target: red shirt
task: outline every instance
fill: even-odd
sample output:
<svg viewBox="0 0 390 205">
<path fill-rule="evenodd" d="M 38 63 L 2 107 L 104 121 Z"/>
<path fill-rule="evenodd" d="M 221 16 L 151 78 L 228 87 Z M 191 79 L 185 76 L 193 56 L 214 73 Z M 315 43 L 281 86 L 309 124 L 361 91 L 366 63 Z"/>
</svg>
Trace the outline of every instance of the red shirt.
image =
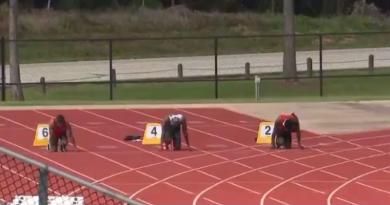
<svg viewBox="0 0 390 205">
<path fill-rule="evenodd" d="M 297 117 L 293 113 L 287 114 L 288 113 L 283 113 L 281 114 L 280 114 L 277 120 L 278 127 L 277 130 L 281 132 L 286 132 L 288 131 L 284 124 L 284 123 L 286 120 L 290 120 L 297 121 Z M 292 130 L 290 131 L 295 132 L 297 131 L 297 126 L 293 126 Z"/>
<path fill-rule="evenodd" d="M 66 136 L 66 132 L 68 128 L 68 124 L 66 121 L 64 124 L 60 125 L 55 121 L 57 120 L 53 120 L 51 124 L 51 126 L 53 133 L 52 131 L 53 136 L 58 137 Z"/>
</svg>

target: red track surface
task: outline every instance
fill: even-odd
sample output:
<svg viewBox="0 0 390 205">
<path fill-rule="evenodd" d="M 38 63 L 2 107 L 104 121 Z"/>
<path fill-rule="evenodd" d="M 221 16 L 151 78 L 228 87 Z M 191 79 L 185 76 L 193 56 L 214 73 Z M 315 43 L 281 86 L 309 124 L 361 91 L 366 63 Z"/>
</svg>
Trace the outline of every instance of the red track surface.
<svg viewBox="0 0 390 205">
<path fill-rule="evenodd" d="M 95 183 L 106 185 L 146 204 L 195 204 L 216 205 L 220 204 L 315 205 L 329 204 L 336 205 L 390 205 L 390 130 L 330 136 L 304 132 L 302 140 L 307 149 L 277 150 L 270 150 L 268 146 L 260 146 L 253 143 L 260 120 L 252 117 L 222 109 L 130 109 L 128 110 L 40 110 L 18 111 L 0 111 L 0 145 L 17 151 L 83 177 Z M 122 141 L 123 137 L 130 134 L 143 134 L 145 122 L 159 122 L 163 116 L 172 112 L 185 114 L 189 121 L 190 140 L 196 151 L 163 152 L 154 146 L 144 146 L 139 143 Z M 49 153 L 43 149 L 32 147 L 33 136 L 37 124 L 46 122 L 58 113 L 62 113 L 73 123 L 73 127 L 80 151 L 71 151 L 67 153 Z"/>
</svg>

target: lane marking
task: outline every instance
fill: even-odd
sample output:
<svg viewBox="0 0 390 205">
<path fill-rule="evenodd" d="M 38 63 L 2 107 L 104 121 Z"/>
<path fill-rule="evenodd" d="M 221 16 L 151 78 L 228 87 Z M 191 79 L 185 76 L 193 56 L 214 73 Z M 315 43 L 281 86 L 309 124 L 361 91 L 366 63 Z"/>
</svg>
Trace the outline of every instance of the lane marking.
<svg viewBox="0 0 390 205">
<path fill-rule="evenodd" d="M 353 205 L 359 205 L 359 204 L 349 201 L 340 197 L 336 197 L 337 199 L 346 203 Z"/>
<path fill-rule="evenodd" d="M 311 191 L 325 195 L 325 192 L 321 191 L 305 185 L 299 183 L 295 181 L 291 182 L 291 183 L 303 188 Z"/>
<path fill-rule="evenodd" d="M 244 130 L 255 133 L 257 133 L 258 132 L 254 130 L 249 128 L 244 127 L 227 122 L 223 121 L 213 118 L 209 117 L 199 114 L 189 111 L 182 109 L 175 109 L 185 113 L 195 116 L 212 121 L 218 122 L 222 124 L 224 124 L 230 126 L 237 127 Z"/>
<path fill-rule="evenodd" d="M 186 111 L 182 109 L 179 109 L 182 111 L 193 115 L 207 119 L 208 119 L 219 122 L 224 124 L 228 124 L 232 126 L 239 127 L 239 128 L 247 130 L 248 129 L 240 126 L 235 125 L 231 123 L 226 122 L 211 118 L 195 113 L 189 112 L 191 111 Z M 339 142 L 345 142 L 358 147 L 362 148 L 364 147 L 360 145 L 355 143 L 352 143 L 348 141 L 340 139 L 337 138 L 332 136 L 327 136 L 330 137 L 332 139 L 334 139 Z M 270 193 L 265 193 L 267 194 L 263 195 L 261 202 L 262 205 L 263 203 L 265 198 L 264 196 Z M 193 204 L 196 204 L 197 198 L 195 198 Z M 385 137 L 390 136 L 390 135 L 385 135 L 381 137 Z M 335 163 L 331 165 L 334 166 L 335 166 Z M 378 135 L 377 138 L 379 138 Z M 372 136 L 371 139 L 373 138 Z M 359 140 L 361 139 L 356 139 Z M 353 159 L 356 160 L 358 159 Z M 346 162 L 341 162 L 344 163 Z M 252 131 L 254 131 L 253 129 Z M 317 170 L 316 168 L 315 170 Z M 319 170 L 321 170 L 320 168 Z"/>
<path fill-rule="evenodd" d="M 390 168 L 390 166 L 388 166 L 383 168 L 370 171 L 355 177 L 347 181 L 343 184 L 335 188 L 328 196 L 327 201 L 327 205 L 332 205 L 331 200 L 336 193 L 341 189 L 354 181 L 356 181 L 358 179 L 371 174 L 377 172 Z"/>
<path fill-rule="evenodd" d="M 155 205 L 151 203 L 140 198 L 137 198 L 135 199 L 141 202 L 146 205 Z"/>
<path fill-rule="evenodd" d="M 235 141 L 233 140 L 227 139 L 214 134 L 203 131 L 202 130 L 187 126 L 189 130 L 193 130 L 206 135 L 214 137 L 219 139 L 224 140 L 237 145 L 244 147 L 249 147 L 249 146 Z M 162 120 L 161 118 L 139 111 L 131 109 L 126 109 L 129 111 L 135 113 L 155 119 Z"/>
<path fill-rule="evenodd" d="M 220 203 L 219 203 L 215 201 L 205 197 L 203 199 L 207 201 L 216 205 L 225 205 Z"/>
<path fill-rule="evenodd" d="M 273 197 L 270 197 L 270 199 L 284 205 L 291 205 L 289 203 L 282 201 Z"/>
<path fill-rule="evenodd" d="M 100 145 L 96 146 L 96 148 L 101 149 L 108 149 L 112 150 L 113 149 L 117 149 L 118 147 L 114 145 Z"/>
<path fill-rule="evenodd" d="M 241 189 L 245 190 L 249 192 L 257 195 L 261 195 L 261 193 L 245 187 L 237 184 L 233 182 L 228 182 L 228 184 L 232 185 Z"/>
<path fill-rule="evenodd" d="M 362 186 L 366 186 L 365 187 L 373 189 L 377 191 L 385 193 L 389 195 L 390 195 L 390 191 L 382 190 L 384 189 L 377 188 L 373 186 L 365 184 L 361 182 L 356 182 L 354 183 L 358 184 Z"/>
<path fill-rule="evenodd" d="M 257 170 L 258 172 L 271 176 L 280 180 L 284 180 L 284 178 L 274 174 L 272 174 L 268 172 L 261 170 Z"/>
<path fill-rule="evenodd" d="M 86 122 L 86 124 L 91 125 L 102 125 L 106 123 L 101 122 Z"/>
<path fill-rule="evenodd" d="M 164 182 L 164 184 L 168 185 L 174 188 L 186 193 L 190 195 L 194 195 L 194 193 L 190 191 L 177 186 L 172 184 L 168 182 Z"/>
<path fill-rule="evenodd" d="M 209 144 L 207 145 L 206 146 L 206 147 L 211 148 L 225 148 L 229 146 L 225 144 Z"/>
<path fill-rule="evenodd" d="M 344 180 L 347 180 L 348 178 L 334 173 L 326 170 L 321 170 L 319 171 L 333 176 L 334 176 Z"/>
</svg>

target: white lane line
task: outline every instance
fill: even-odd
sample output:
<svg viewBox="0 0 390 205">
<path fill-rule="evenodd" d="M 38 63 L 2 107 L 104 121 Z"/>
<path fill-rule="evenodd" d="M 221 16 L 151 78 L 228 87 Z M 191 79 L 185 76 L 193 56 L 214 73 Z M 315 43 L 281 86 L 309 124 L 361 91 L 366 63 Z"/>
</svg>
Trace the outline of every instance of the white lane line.
<svg viewBox="0 0 390 205">
<path fill-rule="evenodd" d="M 373 170 L 357 176 L 347 181 L 341 185 L 337 187 L 328 195 L 327 200 L 327 205 L 331 205 L 332 204 L 331 201 L 334 195 L 341 189 L 351 183 L 361 178 L 374 173 L 377 172 L 390 168 L 390 166 L 385 167 L 380 169 Z M 367 158 L 369 158 L 368 156 Z"/>
<path fill-rule="evenodd" d="M 357 161 L 354 161 L 354 163 L 367 167 L 373 169 L 377 169 L 377 167 L 370 165 L 368 165 L 368 164 Z"/>
<path fill-rule="evenodd" d="M 205 197 L 203 199 L 207 201 L 216 205 L 225 205 L 220 203 L 219 203 L 215 201 Z"/>
<path fill-rule="evenodd" d="M 91 125 L 102 125 L 106 123 L 102 122 L 86 122 L 86 124 Z"/>
<path fill-rule="evenodd" d="M 319 171 L 333 176 L 334 176 L 344 180 L 347 180 L 348 178 L 342 176 L 326 170 L 321 170 Z"/>
<path fill-rule="evenodd" d="M 137 198 L 135 199 L 141 202 L 146 205 L 155 205 L 151 203 L 140 198 Z"/>
<path fill-rule="evenodd" d="M 291 205 L 286 202 L 280 200 L 273 197 L 269 197 L 270 199 L 284 205 Z"/>
<path fill-rule="evenodd" d="M 261 193 L 250 189 L 243 186 L 237 184 L 233 182 L 228 182 L 228 184 L 232 185 L 238 188 L 245 190 L 249 192 L 257 195 L 261 195 Z"/>
<path fill-rule="evenodd" d="M 353 202 L 347 200 L 340 197 L 336 197 L 337 199 L 346 203 L 353 205 L 360 205 Z"/>
<path fill-rule="evenodd" d="M 298 164 L 307 168 L 313 169 L 316 167 L 309 165 L 296 161 L 292 162 Z"/>
<path fill-rule="evenodd" d="M 355 183 L 360 185 L 363 186 L 367 187 L 368 188 L 373 189 L 377 191 L 385 193 L 389 195 L 390 195 L 390 191 L 385 190 L 378 188 L 375 187 L 370 185 L 365 184 L 361 182 L 355 182 Z"/>
<path fill-rule="evenodd" d="M 261 170 L 257 170 L 257 171 L 266 175 L 267 175 L 271 176 L 280 180 L 284 180 L 284 178 L 274 174 Z"/>
<path fill-rule="evenodd" d="M 222 179 L 214 175 L 208 173 L 202 170 L 198 170 L 198 172 L 210 177 L 216 179 L 216 180 L 220 180 Z"/>
<path fill-rule="evenodd" d="M 295 181 L 293 181 L 292 184 L 294 184 L 308 190 L 318 193 L 325 195 L 325 192 L 321 191 L 305 185 L 303 185 Z"/>
<path fill-rule="evenodd" d="M 168 182 L 164 182 L 165 184 L 179 190 L 184 192 L 190 195 L 194 195 L 194 193 L 190 191 L 177 186 L 172 184 Z"/>
<path fill-rule="evenodd" d="M 230 126 L 236 127 L 250 132 L 256 133 L 258 132 L 252 129 L 248 128 L 233 124 L 234 123 L 231 123 L 223 121 L 213 118 L 212 118 L 199 114 L 189 111 L 182 109 L 176 109 L 178 110 L 185 113 L 195 116 L 212 121 L 222 123 L 220 124 L 224 124 Z"/>
</svg>

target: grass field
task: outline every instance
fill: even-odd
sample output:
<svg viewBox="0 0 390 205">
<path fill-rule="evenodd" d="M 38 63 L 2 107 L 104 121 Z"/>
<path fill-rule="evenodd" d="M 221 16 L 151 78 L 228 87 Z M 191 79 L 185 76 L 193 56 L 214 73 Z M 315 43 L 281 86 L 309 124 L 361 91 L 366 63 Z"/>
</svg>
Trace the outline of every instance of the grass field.
<svg viewBox="0 0 390 205">
<path fill-rule="evenodd" d="M 237 13 L 239 14 L 212 12 L 214 13 L 197 12 L 186 10 L 154 10 L 150 9 L 130 10 L 123 9 L 116 11 L 88 12 L 72 11 L 65 12 L 55 11 L 48 12 L 44 10 L 22 11 L 20 15 L 20 22 L 21 26 L 20 39 L 91 38 L 128 38 L 210 36 L 210 39 L 170 40 L 143 40 L 113 41 L 113 58 L 118 59 L 205 55 L 213 54 L 214 44 L 213 36 L 239 36 L 277 34 L 283 33 L 283 18 L 282 14 Z M 25 41 L 19 43 L 20 58 L 21 63 L 54 62 L 86 60 L 97 60 L 108 59 L 108 41 Z M 390 22 L 386 19 L 378 19 L 368 16 L 336 16 L 312 18 L 304 16 L 296 16 L 297 33 L 317 33 L 328 32 L 333 33 L 379 31 L 390 31 Z M 252 38 L 237 38 L 219 39 L 219 54 L 225 54 L 256 53 L 261 52 L 281 52 L 283 48 L 283 37 L 256 37 Z M 329 35 L 323 37 L 324 49 L 347 48 L 390 47 L 389 34 L 372 34 L 370 35 Z M 318 36 L 309 36 L 296 38 L 297 50 L 318 50 Z M 7 36 L 7 12 L 0 16 L 5 20 L 0 23 L 0 35 Z"/>
<path fill-rule="evenodd" d="M 325 78 L 323 84 L 323 90 L 324 94 L 323 98 L 319 98 L 320 92 L 320 83 L 318 78 L 301 79 L 297 82 L 287 82 L 283 80 L 276 80 L 264 79 L 261 83 L 261 101 L 314 100 L 321 99 L 326 100 L 327 98 L 360 100 L 369 99 L 381 99 L 390 97 L 390 90 L 385 88 L 390 87 L 390 76 L 351 77 L 345 76 L 334 78 Z M 154 83 L 118 83 L 114 88 L 113 97 L 116 102 L 125 101 L 151 102 L 155 101 L 160 102 L 183 102 L 215 100 L 215 85 L 213 81 L 202 81 L 200 82 L 176 82 Z M 103 102 L 109 100 L 109 83 L 95 84 L 84 83 L 76 85 L 47 85 L 47 94 L 43 94 L 41 87 L 38 85 L 33 86 L 29 85 L 24 87 L 24 93 L 27 101 L 38 102 L 50 101 L 67 103 L 78 102 Z M 254 101 L 255 97 L 255 83 L 251 80 L 239 80 L 237 81 L 220 81 L 218 85 L 218 96 L 220 101 Z M 10 99 L 9 92 L 6 97 Z M 339 71 L 341 75 L 343 71 Z"/>
</svg>

